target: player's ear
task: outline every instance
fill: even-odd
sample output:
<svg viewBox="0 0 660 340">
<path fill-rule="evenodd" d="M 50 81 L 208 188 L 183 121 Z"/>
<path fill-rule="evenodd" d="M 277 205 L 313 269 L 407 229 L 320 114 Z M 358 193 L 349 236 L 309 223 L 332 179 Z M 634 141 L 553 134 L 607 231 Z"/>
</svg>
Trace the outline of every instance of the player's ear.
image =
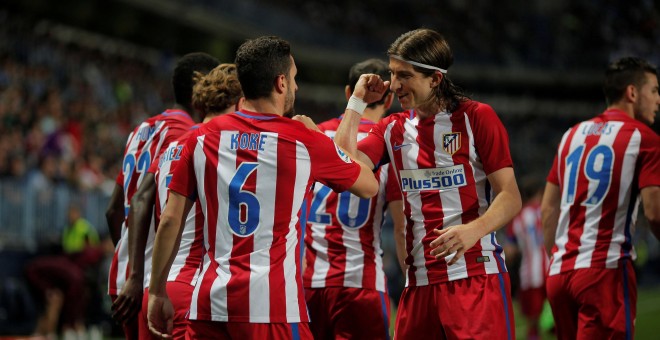
<svg viewBox="0 0 660 340">
<path fill-rule="evenodd" d="M 346 85 L 345 88 L 345 95 L 347 100 L 349 100 L 352 94 L 351 90 L 349 85 Z"/>
<path fill-rule="evenodd" d="M 637 93 L 637 89 L 635 85 L 631 84 L 629 84 L 626 88 L 624 94 L 626 101 L 633 103 L 635 102 L 638 94 Z"/>
<path fill-rule="evenodd" d="M 288 85 L 286 82 L 286 76 L 282 74 L 279 74 L 275 79 L 275 88 L 276 92 L 282 94 L 282 93 L 286 93 L 286 88 Z"/>
<path fill-rule="evenodd" d="M 235 109 L 236 111 L 240 111 L 241 110 L 243 105 L 245 101 L 245 97 L 240 97 L 238 101 L 235 106 Z"/>
<path fill-rule="evenodd" d="M 444 77 L 444 76 L 441 72 L 437 71 L 430 77 L 432 78 L 431 80 L 430 87 L 433 88 L 439 86 L 442 81 Z"/>
<path fill-rule="evenodd" d="M 393 101 L 394 95 L 394 93 L 390 91 L 389 91 L 387 95 L 385 97 L 384 104 L 385 110 L 388 110 L 391 106 Z"/>
</svg>

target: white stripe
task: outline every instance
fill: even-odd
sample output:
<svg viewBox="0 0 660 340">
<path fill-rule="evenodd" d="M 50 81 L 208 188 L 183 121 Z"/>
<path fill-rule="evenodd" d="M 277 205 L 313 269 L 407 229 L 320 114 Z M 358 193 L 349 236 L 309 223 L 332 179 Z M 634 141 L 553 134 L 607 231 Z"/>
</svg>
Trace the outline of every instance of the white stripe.
<svg viewBox="0 0 660 340">
<path fill-rule="evenodd" d="M 211 312 L 215 321 L 226 321 L 228 317 L 227 296 L 227 285 L 231 277 L 231 272 L 229 260 L 233 247 L 233 234 L 230 229 L 228 222 L 229 200 L 229 184 L 236 172 L 236 152 L 228 149 L 231 144 L 231 135 L 239 132 L 235 131 L 222 131 L 218 149 L 218 164 L 215 174 L 205 174 L 205 176 L 217 176 L 217 187 L 216 191 L 218 203 L 218 216 L 215 235 L 216 241 L 214 246 L 215 250 L 215 259 L 218 265 L 216 272 L 218 276 L 214 281 L 210 291 L 211 301 Z"/>
<path fill-rule="evenodd" d="M 578 248 L 578 254 L 576 260 L 575 269 L 582 268 L 587 268 L 591 267 L 591 263 L 597 240 L 602 213 L 603 201 L 595 205 L 574 202 L 574 204 L 582 204 L 585 208 L 585 222 L 583 228 L 583 233 L 580 237 L 580 244 Z M 612 123 L 612 134 L 602 134 L 597 145 L 606 145 L 611 147 L 622 124 L 620 123 Z M 596 190 L 599 184 L 598 181 L 593 181 L 589 180 L 586 198 L 590 197 Z M 581 165 L 577 173 L 579 174 L 583 173 L 583 164 L 579 164 Z M 581 158 L 585 160 L 589 157 L 585 152 Z M 614 165 L 617 156 L 613 154 L 612 165 Z"/>
<path fill-rule="evenodd" d="M 257 179 L 255 192 L 257 192 L 260 206 L 260 218 L 259 225 L 255 231 L 254 238 L 253 251 L 250 255 L 250 287 L 249 292 L 250 322 L 270 322 L 270 281 L 269 277 L 271 266 L 270 252 L 273 241 L 273 232 L 275 205 L 275 197 L 277 190 L 276 184 L 277 172 L 277 134 L 267 133 L 262 133 L 267 143 L 263 150 L 258 152 L 257 161 L 259 165 L 256 170 Z"/>
<path fill-rule="evenodd" d="M 311 161 L 309 153 L 304 144 L 297 142 L 296 149 L 296 172 L 293 197 L 291 216 L 291 221 L 289 225 L 289 232 L 287 235 L 287 250 L 284 264 L 285 286 L 287 306 L 286 305 L 287 322 L 301 322 L 300 306 L 306 302 L 298 300 L 300 272 L 301 268 L 297 268 L 296 259 L 300 254 L 295 250 L 301 241 L 298 237 L 296 224 L 299 223 L 298 215 L 305 197 L 306 191 L 311 175 Z M 299 226 L 303 228 L 306 226 Z"/>
<path fill-rule="evenodd" d="M 201 281 L 203 280 L 198 280 L 195 285 L 192 296 L 191 300 L 191 304 L 189 314 L 189 319 L 194 320 L 198 319 L 198 312 L 197 314 L 199 303 L 199 293 L 201 286 Z M 210 259 L 207 252 L 205 252 L 203 257 L 202 268 L 200 275 L 203 278 L 205 274 L 206 274 L 210 267 L 211 261 L 215 260 Z"/>
<path fill-rule="evenodd" d="M 562 200 L 560 204 L 560 214 L 556 232 L 555 243 L 557 250 L 553 255 L 549 275 L 554 275 L 560 273 L 562 264 L 562 257 L 566 252 L 566 245 L 568 241 L 568 229 L 570 222 L 570 205 L 565 202 L 568 190 L 568 178 L 570 175 L 570 169 L 565 168 L 563 175 L 560 169 L 565 161 L 561 156 L 561 152 L 563 151 L 568 140 L 571 130 L 569 129 L 564 135 L 558 149 L 558 164 L 557 169 L 559 173 L 558 177 L 562 188 Z M 567 154 L 568 155 L 577 147 L 584 144 L 585 137 L 583 134 L 576 132 L 570 142 Z M 585 125 L 589 125 L 592 123 L 584 122 L 577 127 L 578 131 L 582 131 Z M 579 164 L 574 165 L 580 169 L 582 165 L 582 160 L 580 159 Z"/>
<path fill-rule="evenodd" d="M 615 215 L 613 235 L 607 255 L 606 264 L 606 268 L 617 268 L 621 257 L 621 246 L 625 241 L 625 227 L 628 210 L 631 200 L 635 202 L 631 217 L 630 228 L 630 234 L 634 236 L 636 222 L 640 200 L 639 194 L 635 197 L 631 197 L 634 183 L 628 179 L 634 178 L 635 168 L 639 154 L 639 150 L 641 143 L 641 135 L 639 131 L 635 129 L 626 148 L 621 171 L 618 175 L 620 176 L 620 183 L 618 201 L 618 207 Z M 632 247 L 631 254 L 632 260 L 636 259 L 635 249 Z"/>
<path fill-rule="evenodd" d="M 423 237 L 427 234 L 424 224 L 424 217 L 422 213 L 422 205 L 420 192 L 408 192 L 405 197 L 411 209 L 411 219 L 413 223 L 411 231 L 413 234 L 412 249 L 408 252 L 413 258 L 412 266 L 416 267 L 415 273 L 416 285 L 419 286 L 428 284 L 427 268 L 425 264 L 424 249 L 422 242 Z M 416 161 L 419 154 L 419 146 L 416 140 L 418 133 L 416 128 L 418 120 L 407 120 L 404 124 L 404 130 L 402 144 L 411 144 L 400 149 L 403 169 L 418 169 L 419 167 Z M 386 140 L 391 140 L 391 129 L 393 125 L 389 125 L 385 134 Z M 406 287 L 409 284 L 408 275 L 406 275 Z M 389 150 L 393 147 L 389 144 Z"/>
<path fill-rule="evenodd" d="M 443 217 L 442 225 L 444 230 L 463 223 L 462 217 L 463 211 L 459 189 L 439 191 L 437 193 L 441 201 Z M 433 133 L 435 146 L 434 150 L 443 150 L 443 134 L 453 133 L 452 128 L 451 116 L 444 111 L 435 115 L 434 120 L 434 129 Z M 461 257 L 456 263 L 447 268 L 448 281 L 452 281 L 468 277 L 466 265 L 465 257 Z M 451 155 L 446 152 L 435 152 L 435 168 L 446 167 L 455 165 Z M 449 152 L 457 151 L 453 140 L 448 147 Z M 450 262 L 456 254 L 455 252 L 445 257 L 445 261 Z"/>
</svg>

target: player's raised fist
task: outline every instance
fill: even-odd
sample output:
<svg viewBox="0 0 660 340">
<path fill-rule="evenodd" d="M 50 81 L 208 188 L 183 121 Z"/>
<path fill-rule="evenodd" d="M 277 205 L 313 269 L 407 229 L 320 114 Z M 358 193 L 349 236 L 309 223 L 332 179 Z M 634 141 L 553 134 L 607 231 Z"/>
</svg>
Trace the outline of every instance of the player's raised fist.
<svg viewBox="0 0 660 340">
<path fill-rule="evenodd" d="M 372 103 L 382 99 L 385 93 L 389 87 L 390 82 L 382 80 L 379 75 L 373 74 L 362 74 L 359 79 L 355 86 L 355 91 L 354 89 L 353 96 L 361 99 L 367 103 Z"/>
</svg>

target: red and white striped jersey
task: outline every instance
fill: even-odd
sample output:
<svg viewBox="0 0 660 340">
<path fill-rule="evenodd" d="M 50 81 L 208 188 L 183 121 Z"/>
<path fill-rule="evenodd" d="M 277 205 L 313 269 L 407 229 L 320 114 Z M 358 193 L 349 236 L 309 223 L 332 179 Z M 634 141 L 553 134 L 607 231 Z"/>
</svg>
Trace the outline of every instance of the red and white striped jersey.
<svg viewBox="0 0 660 340">
<path fill-rule="evenodd" d="M 311 204 L 307 220 L 307 229 L 305 237 L 307 266 L 303 277 L 305 287 L 317 288 L 326 287 L 345 287 L 374 289 L 382 292 L 386 292 L 386 278 L 383 268 L 381 243 L 381 229 L 387 202 L 401 199 L 399 187 L 391 167 L 387 164 L 379 168 L 375 174 L 380 186 L 379 193 L 372 198 L 362 199 L 348 192 L 337 193 L 319 183 L 315 184 L 314 191 L 310 196 Z M 334 137 L 342 118 L 336 118 L 319 124 L 319 128 L 330 137 Z M 359 126 L 358 140 L 364 138 L 375 123 L 363 118 Z"/>
<path fill-rule="evenodd" d="M 549 263 L 549 259 L 544 245 L 543 236 L 543 229 L 541 221 L 541 211 L 539 202 L 536 201 L 525 204 L 519 213 L 508 226 L 506 232 L 508 240 L 516 245 L 521 256 L 520 272 L 520 288 L 524 290 L 543 287 L 545 282 L 545 277 Z"/>
<path fill-rule="evenodd" d="M 179 110 L 167 110 L 162 113 L 148 119 L 135 128 L 128 138 L 123 158 L 122 169 L 117 178 L 116 183 L 123 187 L 124 195 L 125 218 L 121 228 L 121 237 L 116 246 L 109 273 L 109 294 L 114 295 L 119 293 L 129 274 L 128 242 L 127 237 L 128 233 L 127 224 L 128 213 L 131 200 L 143 178 L 145 173 L 149 170 L 151 163 L 157 160 L 163 147 L 175 140 L 189 129 L 194 123 L 191 117 L 186 112 Z"/>
<path fill-rule="evenodd" d="M 326 136 L 306 128 L 302 123 L 276 115 L 250 112 L 244 110 L 217 117 L 204 125 L 188 140 L 172 177 L 169 189 L 192 199 L 198 198 L 205 218 L 204 241 L 207 251 L 202 270 L 193 294 L 189 318 L 196 320 L 263 323 L 291 322 L 309 322 L 304 296 L 301 271 L 303 230 L 300 224 L 303 201 L 315 180 L 327 185 L 338 191 L 344 191 L 355 183 L 360 173 L 360 166 L 352 161 Z"/>
<path fill-rule="evenodd" d="M 160 217 L 165 208 L 168 195 L 168 185 L 175 167 L 180 157 L 186 141 L 200 125 L 195 125 L 189 131 L 167 146 L 160 155 L 159 160 L 151 165 L 149 172 L 155 174 L 156 188 L 156 194 L 153 221 L 151 225 L 145 249 L 144 282 L 144 287 L 149 287 L 155 233 L 160 222 Z M 205 251 L 203 243 L 203 229 L 204 219 L 197 202 L 192 207 L 186 219 L 179 246 L 179 250 L 173 261 L 167 281 L 176 281 L 189 284 L 194 286 L 198 277 L 201 266 L 201 262 Z"/>
<path fill-rule="evenodd" d="M 547 177 L 547 181 L 558 185 L 561 191 L 560 211 L 549 275 L 553 275 L 580 268 L 617 268 L 622 259 L 636 257 L 632 242 L 640 198 L 639 192 L 643 187 L 660 185 L 660 139 L 652 129 L 619 110 L 609 110 L 594 118 L 578 124 L 567 131 L 560 142 L 552 169 Z"/>
<path fill-rule="evenodd" d="M 494 232 L 485 236 L 466 252 L 463 258 L 449 268 L 447 263 L 454 255 L 438 260 L 430 254 L 430 242 L 438 237 L 431 230 L 446 228 L 467 223 L 479 217 L 488 209 L 493 194 L 486 175 L 512 165 L 508 144 L 508 135 L 501 122 L 490 106 L 472 100 L 461 103 L 453 113 L 443 112 L 424 119 L 412 118 L 411 111 L 390 115 L 379 122 L 369 135 L 358 143 L 358 149 L 367 155 L 374 164 L 393 163 L 402 192 L 407 223 L 405 231 L 408 269 L 406 286 L 420 286 L 445 282 L 479 275 L 506 272 L 501 245 L 497 243 Z"/>
</svg>

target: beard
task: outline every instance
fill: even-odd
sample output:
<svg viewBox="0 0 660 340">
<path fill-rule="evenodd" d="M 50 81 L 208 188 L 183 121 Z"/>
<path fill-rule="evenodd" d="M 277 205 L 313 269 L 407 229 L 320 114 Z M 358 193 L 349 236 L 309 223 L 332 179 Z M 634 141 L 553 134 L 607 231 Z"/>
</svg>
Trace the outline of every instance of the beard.
<svg viewBox="0 0 660 340">
<path fill-rule="evenodd" d="M 285 101 L 285 104 L 283 116 L 288 118 L 292 118 L 295 114 L 294 103 L 295 98 L 293 93 L 291 92 L 293 91 L 288 91 L 287 94 Z"/>
</svg>

